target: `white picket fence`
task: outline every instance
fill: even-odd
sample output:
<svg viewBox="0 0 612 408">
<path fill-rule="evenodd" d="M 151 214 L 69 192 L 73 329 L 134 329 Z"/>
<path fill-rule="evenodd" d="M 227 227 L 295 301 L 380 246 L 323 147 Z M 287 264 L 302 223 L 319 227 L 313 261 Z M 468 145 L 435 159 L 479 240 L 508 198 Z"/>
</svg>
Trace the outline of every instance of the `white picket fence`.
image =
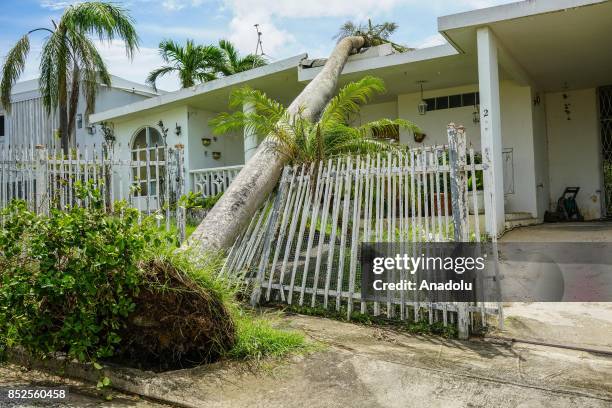
<svg viewBox="0 0 612 408">
<path fill-rule="evenodd" d="M 426 316 L 430 322 L 441 321 L 444 325 L 456 323 L 463 338 L 467 335 L 468 326 L 485 325 L 486 315 L 502 313 L 499 304 L 436 303 L 429 301 L 415 302 L 406 298 L 390 299 L 384 304 L 362 301 L 360 290 L 361 278 L 359 255 L 362 242 L 414 242 L 481 241 L 476 182 L 468 192 L 468 178 L 483 170 L 483 165 L 475 163 L 475 151 L 466 149 L 465 134 L 462 128 L 449 127 L 449 145 L 415 149 L 399 154 L 381 154 L 363 157 L 340 157 L 322 162 L 285 168 L 278 187 L 234 244 L 221 273 L 254 284 L 252 302 L 279 301 L 293 305 L 328 308 L 333 307 L 338 311 L 345 309 L 348 317 L 355 311 L 404 319 L 412 318 L 417 321 Z M 468 206 L 475 215 L 470 217 Z"/>
<path fill-rule="evenodd" d="M 68 155 L 57 149 L 47 149 L 44 145 L 11 147 L 0 146 L 0 209 L 4 208 L 13 200 L 23 200 L 27 202 L 30 209 L 39 213 L 48 213 L 51 208 L 64 209 L 71 206 L 91 206 L 91 201 L 88 197 L 79 198 L 78 188 L 88 185 L 100 191 L 103 208 L 112 213 L 115 201 L 124 200 L 131 206 L 138 209 L 144 215 L 156 214 L 160 227 L 163 222 L 168 230 L 176 226 L 181 239 L 185 239 L 185 211 L 176 204 L 177 200 L 184 192 L 184 154 L 181 144 L 171 148 L 163 146 L 150 147 L 131 151 L 129 159 L 122 159 L 114 154 L 113 149 L 107 146 L 101 149 L 81 148 L 72 149 Z"/>
</svg>

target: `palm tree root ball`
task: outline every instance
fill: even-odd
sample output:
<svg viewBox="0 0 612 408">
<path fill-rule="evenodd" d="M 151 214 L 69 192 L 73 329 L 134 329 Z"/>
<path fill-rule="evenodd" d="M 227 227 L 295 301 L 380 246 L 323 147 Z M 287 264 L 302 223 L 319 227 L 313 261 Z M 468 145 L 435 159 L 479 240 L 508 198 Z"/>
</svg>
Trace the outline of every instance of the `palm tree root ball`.
<svg viewBox="0 0 612 408">
<path fill-rule="evenodd" d="M 218 294 L 197 284 L 168 261 L 160 260 L 150 260 L 141 265 L 147 283 L 141 287 L 134 299 L 136 308 L 128 317 L 126 326 L 122 335 L 122 351 L 119 358 L 124 363 L 141 368 L 160 370 L 183 368 L 215 361 L 233 347 L 236 337 L 235 327 L 228 310 Z"/>
</svg>

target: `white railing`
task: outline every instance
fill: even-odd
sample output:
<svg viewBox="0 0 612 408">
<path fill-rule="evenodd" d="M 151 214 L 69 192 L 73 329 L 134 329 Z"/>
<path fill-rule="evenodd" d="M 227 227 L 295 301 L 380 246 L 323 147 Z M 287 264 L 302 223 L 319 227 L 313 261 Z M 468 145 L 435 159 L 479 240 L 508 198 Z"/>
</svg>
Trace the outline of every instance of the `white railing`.
<svg viewBox="0 0 612 408">
<path fill-rule="evenodd" d="M 212 196 L 225 191 L 244 166 L 245 165 L 234 165 L 236 166 L 216 167 L 217 168 L 199 169 L 190 171 L 193 191 L 196 193 L 201 193 L 204 197 Z"/>
</svg>

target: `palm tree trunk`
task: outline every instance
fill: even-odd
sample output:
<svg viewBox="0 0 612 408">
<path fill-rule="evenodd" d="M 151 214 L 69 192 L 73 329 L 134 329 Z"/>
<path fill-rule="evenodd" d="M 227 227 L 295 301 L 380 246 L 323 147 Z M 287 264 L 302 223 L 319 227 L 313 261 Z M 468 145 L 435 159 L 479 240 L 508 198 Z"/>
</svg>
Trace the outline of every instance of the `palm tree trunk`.
<svg viewBox="0 0 612 408">
<path fill-rule="evenodd" d="M 263 141 L 255 154 L 244 167 L 221 198 L 193 233 L 186 245 L 197 248 L 200 254 L 229 248 L 276 185 L 287 159 L 278 154 L 272 140 L 268 138 Z M 290 120 L 302 109 L 302 117 L 312 121 L 320 114 L 334 94 L 340 75 L 351 52 L 364 46 L 364 38 L 355 36 L 342 39 L 336 46 L 320 73 L 315 77 L 289 106 Z"/>
<path fill-rule="evenodd" d="M 58 87 L 59 87 L 58 103 L 59 117 L 59 127 L 61 142 L 61 147 L 65 155 L 69 153 L 69 134 L 68 111 L 68 102 L 67 87 L 66 72 L 64 71 L 59 73 Z"/>
</svg>

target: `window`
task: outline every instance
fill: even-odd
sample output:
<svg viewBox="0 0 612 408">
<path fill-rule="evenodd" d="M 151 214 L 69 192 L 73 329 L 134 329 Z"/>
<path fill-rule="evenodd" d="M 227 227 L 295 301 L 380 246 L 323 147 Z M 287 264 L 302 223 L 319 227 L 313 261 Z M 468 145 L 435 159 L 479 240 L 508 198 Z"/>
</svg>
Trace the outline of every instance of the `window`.
<svg viewBox="0 0 612 408">
<path fill-rule="evenodd" d="M 165 171 L 165 167 L 157 162 L 165 160 L 165 144 L 159 132 L 155 129 L 150 127 L 146 127 L 137 132 L 132 142 L 131 150 L 132 160 L 132 179 L 133 185 L 136 189 L 133 195 L 140 196 L 157 196 L 157 185 L 162 189 L 164 182 L 163 178 Z M 159 181 L 158 178 L 158 170 L 159 172 Z"/>
<path fill-rule="evenodd" d="M 433 98 L 429 98 L 424 100 L 427 104 L 427 112 L 431 111 L 470 106 L 474 106 L 479 104 L 479 92 L 472 92 L 474 93 L 459 94 L 447 96 L 442 96 Z"/>
<path fill-rule="evenodd" d="M 5 115 L 0 115 L 0 137 L 4 137 L 5 135 Z"/>
</svg>

